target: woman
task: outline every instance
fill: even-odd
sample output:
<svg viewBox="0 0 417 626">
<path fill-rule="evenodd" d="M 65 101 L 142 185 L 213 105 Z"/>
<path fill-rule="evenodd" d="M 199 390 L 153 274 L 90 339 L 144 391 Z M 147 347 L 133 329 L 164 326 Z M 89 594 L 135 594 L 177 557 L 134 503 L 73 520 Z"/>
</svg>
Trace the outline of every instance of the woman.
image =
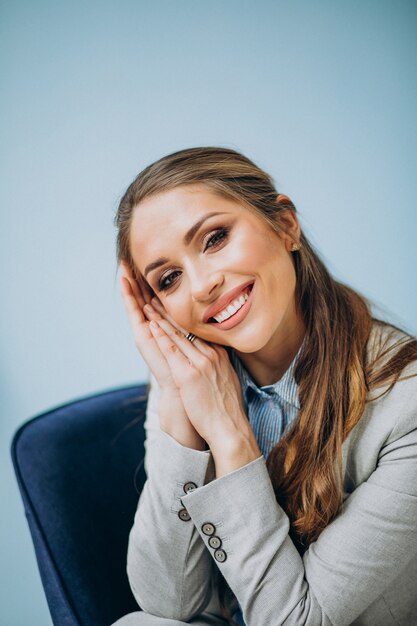
<svg viewBox="0 0 417 626">
<path fill-rule="evenodd" d="M 166 156 L 143 170 L 122 197 L 115 222 L 118 228 L 118 259 L 122 266 L 121 289 L 138 349 L 150 368 L 151 380 L 146 422 L 147 437 L 145 466 L 147 477 L 130 535 L 127 568 L 132 591 L 142 610 L 119 619 L 117 625 L 243 624 L 247 626 L 368 624 L 417 624 L 417 341 L 406 333 L 372 317 L 364 297 L 332 278 L 300 228 L 293 202 L 275 189 L 272 179 L 246 157 L 230 149 L 192 148 Z"/>
</svg>

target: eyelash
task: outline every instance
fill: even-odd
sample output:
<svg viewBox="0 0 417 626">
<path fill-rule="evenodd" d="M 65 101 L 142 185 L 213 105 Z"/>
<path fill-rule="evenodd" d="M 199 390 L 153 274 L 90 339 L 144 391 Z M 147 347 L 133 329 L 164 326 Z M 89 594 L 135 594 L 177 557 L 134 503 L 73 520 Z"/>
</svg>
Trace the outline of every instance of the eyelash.
<svg viewBox="0 0 417 626">
<path fill-rule="evenodd" d="M 228 238 L 230 228 L 223 227 L 218 229 L 208 238 L 207 243 L 204 249 L 205 252 L 209 248 L 215 248 L 219 246 L 222 242 Z M 173 282 L 167 285 L 165 281 L 177 272 L 175 271 L 161 278 L 158 282 L 158 291 L 164 291 L 170 288 L 173 284 Z M 221 235 L 218 241 L 212 245 L 208 245 L 219 235 Z"/>
</svg>

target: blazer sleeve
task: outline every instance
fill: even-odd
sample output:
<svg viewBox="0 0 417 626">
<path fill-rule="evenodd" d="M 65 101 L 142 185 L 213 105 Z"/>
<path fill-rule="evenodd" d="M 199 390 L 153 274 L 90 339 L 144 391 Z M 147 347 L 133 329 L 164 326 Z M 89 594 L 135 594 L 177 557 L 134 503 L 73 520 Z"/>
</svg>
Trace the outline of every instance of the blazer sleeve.
<svg viewBox="0 0 417 626">
<path fill-rule="evenodd" d="M 155 378 L 151 375 L 151 386 L 148 398 L 145 426 L 145 469 L 147 477 L 139 501 L 129 538 L 127 560 L 127 574 L 134 597 L 143 610 L 156 616 L 187 620 L 202 612 L 209 602 L 212 592 L 211 585 L 214 572 L 212 559 L 181 501 L 185 494 L 184 486 L 192 482 L 198 489 L 214 477 L 214 466 L 211 452 L 194 450 L 183 446 L 169 435 L 160 429 L 158 407 L 160 392 Z"/>
<path fill-rule="evenodd" d="M 349 625 L 377 599 L 417 553 L 417 434 L 416 383 L 402 388 L 401 403 L 390 402 L 393 411 L 396 405 L 398 414 L 393 416 L 391 429 L 380 449 L 376 466 L 366 481 L 361 483 L 344 502 L 343 510 L 301 557 L 289 537 L 289 519 L 277 502 L 264 460 L 264 456 L 185 495 L 183 501 L 213 558 L 241 606 L 246 626 L 310 625 Z M 220 552 L 210 548 L 205 530 L 213 533 L 221 541 Z"/>
</svg>

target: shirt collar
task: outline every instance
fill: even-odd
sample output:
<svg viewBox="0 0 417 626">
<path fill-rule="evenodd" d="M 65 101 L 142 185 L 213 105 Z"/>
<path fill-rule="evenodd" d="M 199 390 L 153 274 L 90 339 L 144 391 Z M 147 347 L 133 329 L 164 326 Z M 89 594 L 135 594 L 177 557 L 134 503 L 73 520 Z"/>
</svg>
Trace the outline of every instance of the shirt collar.
<svg viewBox="0 0 417 626">
<path fill-rule="evenodd" d="M 305 339 L 301 344 L 300 348 L 289 367 L 278 381 L 272 384 L 259 387 L 252 378 L 241 360 L 232 348 L 228 349 L 229 356 L 233 366 L 237 373 L 241 383 L 244 396 L 248 402 L 251 392 L 265 399 L 270 399 L 277 396 L 283 401 L 300 410 L 298 391 L 298 386 L 294 377 L 294 370 L 304 344 Z"/>
</svg>

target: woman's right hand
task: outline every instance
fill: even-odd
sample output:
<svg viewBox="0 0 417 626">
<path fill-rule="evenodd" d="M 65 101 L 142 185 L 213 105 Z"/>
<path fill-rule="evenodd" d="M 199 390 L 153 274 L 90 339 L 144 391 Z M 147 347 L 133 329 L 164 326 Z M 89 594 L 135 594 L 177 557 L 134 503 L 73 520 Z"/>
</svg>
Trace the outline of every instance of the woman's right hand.
<svg viewBox="0 0 417 626">
<path fill-rule="evenodd" d="M 136 346 L 155 377 L 161 391 L 159 414 L 161 429 L 174 438 L 182 445 L 200 450 L 206 450 L 206 443 L 191 423 L 185 411 L 180 395 L 172 377 L 171 370 L 154 337 L 149 327 L 149 321 L 161 319 L 161 315 L 153 308 L 144 312 L 144 305 L 150 305 L 152 295 L 148 286 L 143 282 L 139 285 L 127 263 L 122 261 L 120 265 L 122 271 L 120 281 L 122 296 L 134 337 Z M 175 326 L 174 321 L 169 321 Z"/>
</svg>

